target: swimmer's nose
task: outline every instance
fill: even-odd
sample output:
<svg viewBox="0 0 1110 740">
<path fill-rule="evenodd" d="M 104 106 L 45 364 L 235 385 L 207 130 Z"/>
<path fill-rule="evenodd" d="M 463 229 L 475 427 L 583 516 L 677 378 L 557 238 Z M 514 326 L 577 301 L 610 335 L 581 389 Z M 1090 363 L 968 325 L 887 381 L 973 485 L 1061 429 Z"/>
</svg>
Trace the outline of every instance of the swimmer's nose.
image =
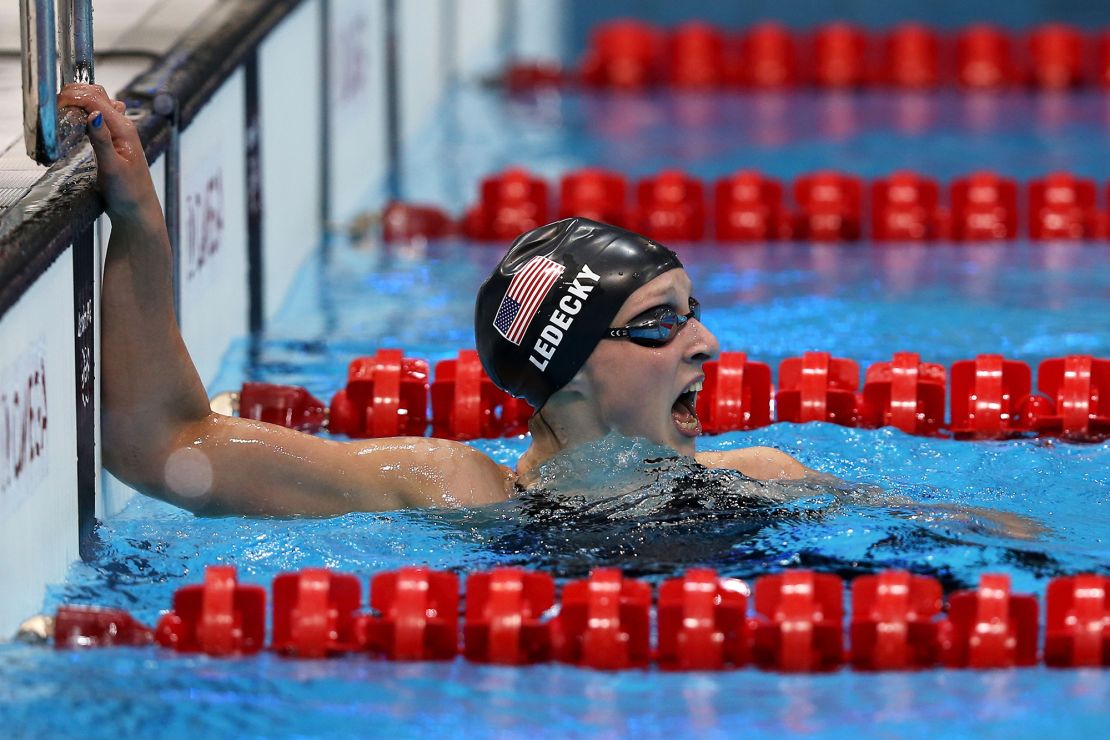
<svg viewBox="0 0 1110 740">
<path fill-rule="evenodd" d="M 704 362 L 716 359 L 720 352 L 720 345 L 716 336 L 704 325 L 697 319 L 691 319 L 687 328 L 691 339 L 687 347 L 686 356 L 690 362 Z"/>
</svg>

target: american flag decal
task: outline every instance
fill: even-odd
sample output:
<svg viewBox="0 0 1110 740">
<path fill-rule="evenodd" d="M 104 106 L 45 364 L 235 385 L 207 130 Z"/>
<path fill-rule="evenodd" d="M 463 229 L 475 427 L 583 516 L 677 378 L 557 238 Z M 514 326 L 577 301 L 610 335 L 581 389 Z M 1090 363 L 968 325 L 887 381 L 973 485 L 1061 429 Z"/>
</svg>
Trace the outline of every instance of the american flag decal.
<svg viewBox="0 0 1110 740">
<path fill-rule="evenodd" d="M 500 304 L 493 323 L 496 329 L 510 342 L 519 345 L 541 303 L 551 288 L 564 271 L 563 266 L 543 256 L 537 256 L 528 261 L 512 278 L 505 296 Z"/>
</svg>

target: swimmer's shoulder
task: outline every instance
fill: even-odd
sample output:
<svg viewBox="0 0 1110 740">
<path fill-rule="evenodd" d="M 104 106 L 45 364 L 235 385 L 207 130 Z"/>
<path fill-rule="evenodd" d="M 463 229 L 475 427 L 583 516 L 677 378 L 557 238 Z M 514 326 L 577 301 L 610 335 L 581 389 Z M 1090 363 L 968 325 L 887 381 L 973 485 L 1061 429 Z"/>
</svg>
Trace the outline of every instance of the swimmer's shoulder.
<svg viewBox="0 0 1110 740">
<path fill-rule="evenodd" d="M 731 450 L 698 452 L 694 458 L 705 467 L 737 470 L 747 476 L 757 480 L 796 480 L 818 475 L 816 471 L 810 469 L 788 454 L 774 448 L 762 446 Z"/>
<path fill-rule="evenodd" d="M 415 437 L 386 439 L 355 443 L 357 457 L 362 459 L 369 474 L 382 478 L 400 495 L 403 507 L 454 506 L 468 507 L 486 505 L 505 501 L 513 495 L 516 475 L 511 469 L 497 463 L 481 451 L 460 442 L 431 438 Z"/>
</svg>

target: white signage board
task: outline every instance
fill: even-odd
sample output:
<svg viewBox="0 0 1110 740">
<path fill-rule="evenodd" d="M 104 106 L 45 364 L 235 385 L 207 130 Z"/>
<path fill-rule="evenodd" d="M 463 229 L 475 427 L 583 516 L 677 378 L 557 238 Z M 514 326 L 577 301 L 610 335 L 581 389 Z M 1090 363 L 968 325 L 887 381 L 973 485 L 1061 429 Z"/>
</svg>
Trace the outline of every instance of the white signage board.
<svg viewBox="0 0 1110 740">
<path fill-rule="evenodd" d="M 230 77 L 180 136 L 180 226 L 178 262 L 181 296 L 181 325 L 183 336 L 203 381 L 207 384 L 216 376 L 222 357 L 232 340 L 246 335 L 248 327 L 248 304 L 244 132 L 244 75 L 241 68 Z"/>
<path fill-rule="evenodd" d="M 370 201 L 369 193 L 381 192 L 387 170 L 385 7 L 385 0 L 333 0 L 330 4 L 328 61 L 330 74 L 328 97 L 329 111 L 329 131 L 326 138 L 330 170 L 328 222 L 343 225 L 363 209 L 378 205 Z"/>
<path fill-rule="evenodd" d="M 78 556 L 78 505 L 76 451 L 76 404 L 72 250 L 66 250 L 0 320 L 0 345 L 5 348 L 0 364 L 0 562 L 4 565 L 0 572 L 0 636 L 9 637 L 23 619 L 40 611 L 45 585 L 63 582 L 68 567 Z"/>
<path fill-rule="evenodd" d="M 304 261 L 319 244 L 322 231 L 321 181 L 323 146 L 321 106 L 324 92 L 321 88 L 321 12 L 318 0 L 303 3 L 264 39 L 258 52 L 259 100 L 259 123 L 261 139 L 263 305 L 267 319 L 279 308 L 294 277 Z"/>
</svg>

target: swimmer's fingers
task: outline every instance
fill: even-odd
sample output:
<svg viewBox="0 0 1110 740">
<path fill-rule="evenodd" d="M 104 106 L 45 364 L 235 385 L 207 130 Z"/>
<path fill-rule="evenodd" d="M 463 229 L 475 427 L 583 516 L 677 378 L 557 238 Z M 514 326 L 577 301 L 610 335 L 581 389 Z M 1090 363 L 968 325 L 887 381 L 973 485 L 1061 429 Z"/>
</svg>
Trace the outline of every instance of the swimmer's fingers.
<svg viewBox="0 0 1110 740">
<path fill-rule="evenodd" d="M 102 86 L 72 83 L 63 86 L 58 95 L 58 101 L 59 107 L 75 106 L 90 114 L 99 111 L 109 116 L 109 123 L 113 123 L 115 118 L 126 119 L 122 114 L 123 110 L 117 107 L 106 91 Z"/>
<path fill-rule="evenodd" d="M 59 105 L 79 107 L 87 113 L 87 131 L 97 162 L 99 187 L 108 205 L 109 214 L 114 218 L 122 217 L 127 218 L 136 217 L 145 206 L 157 203 L 141 142 L 132 121 L 124 114 L 126 107 L 121 101 L 113 101 L 99 85 L 66 85 L 59 94 Z"/>
<path fill-rule="evenodd" d="M 142 150 L 134 124 L 125 116 L 126 104 L 121 101 L 112 100 L 102 86 L 94 85 L 69 84 L 63 87 L 58 96 L 59 106 L 72 106 L 80 108 L 88 114 L 88 130 L 101 167 L 111 167 L 110 152 L 98 144 L 103 144 L 104 139 L 97 135 L 105 133 L 99 129 L 106 129 L 116 153 L 130 162 L 135 161 Z"/>
<path fill-rule="evenodd" d="M 113 131 L 106 115 L 101 110 L 94 110 L 88 114 L 86 122 L 88 136 L 96 157 L 98 168 L 102 175 L 110 175 L 117 174 L 120 169 L 126 165 L 126 161 L 121 161 L 130 151 L 130 147 L 123 147 L 123 152 L 117 149 Z"/>
</svg>

